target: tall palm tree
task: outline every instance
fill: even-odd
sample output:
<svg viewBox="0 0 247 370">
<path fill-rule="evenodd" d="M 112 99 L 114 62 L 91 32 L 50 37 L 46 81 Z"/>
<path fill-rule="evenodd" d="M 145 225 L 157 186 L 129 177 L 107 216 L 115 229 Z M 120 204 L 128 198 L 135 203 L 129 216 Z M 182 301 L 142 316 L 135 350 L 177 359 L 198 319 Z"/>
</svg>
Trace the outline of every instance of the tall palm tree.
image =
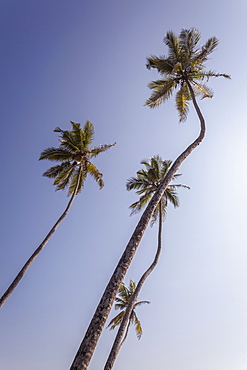
<svg viewBox="0 0 247 370">
<path fill-rule="evenodd" d="M 6 291 L 0 299 L 0 307 L 1 307 L 16 287 L 31 264 L 47 243 L 68 212 L 76 195 L 82 190 L 87 175 L 90 174 L 96 181 L 101 189 L 104 185 L 102 175 L 91 161 L 92 158 L 112 147 L 116 143 L 109 145 L 102 145 L 90 148 L 94 138 L 94 125 L 88 121 L 85 123 L 84 128 L 81 128 L 80 124 L 71 121 L 72 129 L 71 131 L 64 131 L 58 127 L 53 131 L 59 133 L 60 140 L 60 144 L 58 148 L 50 147 L 44 150 L 40 156 L 39 160 L 47 159 L 52 161 L 61 162 L 61 163 L 48 169 L 43 175 L 43 176 L 54 179 L 54 185 L 56 185 L 56 190 L 62 190 L 68 187 L 68 193 L 71 197 L 65 210 L 38 247 L 24 265 Z"/>
<path fill-rule="evenodd" d="M 147 68 L 155 68 L 162 73 L 162 76 L 167 77 L 167 82 L 159 92 L 157 99 L 162 99 L 162 94 L 164 94 L 164 102 L 169 98 L 176 87 L 182 89 L 183 94 L 180 92 L 180 108 L 176 102 L 176 106 L 180 109 L 180 118 L 185 119 L 188 111 L 188 102 L 191 100 L 200 121 L 200 132 L 198 136 L 176 159 L 165 177 L 142 215 L 108 283 L 94 314 L 72 364 L 70 370 L 85 370 L 87 369 L 96 346 L 112 306 L 120 285 L 129 267 L 148 224 L 164 192 L 182 163 L 202 141 L 205 135 L 206 128 L 204 119 L 196 100 L 196 96 L 200 85 L 203 79 L 208 79 L 211 77 L 223 76 L 229 79 L 229 75 L 205 72 L 205 64 L 209 56 L 215 49 L 218 44 L 218 40 L 214 37 L 210 38 L 202 47 L 197 46 L 200 40 L 200 35 L 198 31 L 194 29 L 187 30 L 183 29 L 178 37 L 173 32 L 168 32 L 164 40 L 169 50 L 167 59 L 166 57 L 159 58 L 160 62 L 159 66 L 154 64 L 148 59 L 147 64 Z M 147 100 L 146 105 L 153 107 L 153 105 Z M 169 73 L 168 66 L 172 67 Z M 156 99 L 153 95 L 152 101 Z M 150 88 L 154 90 L 151 84 Z M 200 94 L 203 97 L 207 95 Z M 150 58 L 154 59 L 154 55 Z"/>
<path fill-rule="evenodd" d="M 178 38 L 172 31 L 167 32 L 166 36 L 163 41 L 168 46 L 168 57 L 163 56 L 159 57 L 153 55 L 147 58 L 147 69 L 156 68 L 163 78 L 152 82 L 148 86 L 153 92 L 145 104 L 152 108 L 156 107 L 171 97 L 173 91 L 177 90 L 175 99 L 176 101 L 176 107 L 179 113 L 180 121 L 186 120 L 189 108 L 189 101 L 193 100 L 194 96 L 198 96 L 202 98 L 213 98 L 213 92 L 203 81 L 208 80 L 212 77 L 221 77 L 230 78 L 230 75 L 218 73 L 212 70 L 206 71 L 204 66 L 209 56 L 216 48 L 219 40 L 215 37 L 210 38 L 202 47 L 197 46 L 201 37 L 199 32 L 194 29 L 182 29 Z"/>
<path fill-rule="evenodd" d="M 127 287 L 123 282 L 120 286 L 119 290 L 118 295 L 115 299 L 115 309 L 120 309 L 120 313 L 113 318 L 110 322 L 107 327 L 111 330 L 115 329 L 115 327 L 120 325 L 123 320 L 124 316 L 125 316 L 126 310 L 136 289 L 136 285 L 134 281 L 130 280 L 129 287 Z M 130 325 L 134 324 L 137 337 L 139 340 L 141 337 L 143 332 L 142 328 L 141 323 L 135 311 L 136 307 L 146 303 L 149 304 L 149 301 L 139 301 L 134 304 L 128 319 L 128 324 L 126 328 L 125 335 L 120 344 L 120 348 L 127 337 Z"/>
<path fill-rule="evenodd" d="M 125 330 L 141 289 L 148 276 L 149 276 L 156 266 L 158 262 L 162 246 L 162 221 L 165 219 L 168 200 L 175 208 L 179 206 L 179 200 L 175 189 L 179 187 L 190 188 L 186 185 L 180 184 L 173 184 L 168 186 L 164 192 L 162 197 L 153 214 L 151 220 L 151 227 L 155 222 L 159 221 L 158 232 L 158 244 L 156 253 L 153 261 L 151 264 L 141 277 L 132 295 L 128 305 L 125 311 L 125 314 L 121 321 L 120 326 L 104 368 L 104 370 L 110 370 L 112 369 L 122 344 L 121 340 L 124 334 Z M 131 214 L 138 212 L 146 206 L 155 192 L 158 188 L 162 180 L 166 175 L 173 162 L 168 160 L 163 161 L 159 155 L 152 157 L 149 162 L 145 160 L 141 162 L 145 167 L 145 169 L 139 170 L 136 177 L 131 177 L 126 183 L 127 190 L 135 189 L 137 194 L 140 195 L 139 200 L 131 205 L 132 212 Z M 173 178 L 177 178 L 181 174 L 175 174 Z"/>
</svg>

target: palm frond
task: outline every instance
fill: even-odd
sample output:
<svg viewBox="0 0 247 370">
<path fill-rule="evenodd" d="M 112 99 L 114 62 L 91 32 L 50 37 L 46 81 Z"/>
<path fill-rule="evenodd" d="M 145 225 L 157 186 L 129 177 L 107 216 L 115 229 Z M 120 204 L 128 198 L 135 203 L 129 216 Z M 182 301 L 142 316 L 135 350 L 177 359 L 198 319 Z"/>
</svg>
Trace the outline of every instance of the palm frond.
<svg viewBox="0 0 247 370">
<path fill-rule="evenodd" d="M 171 78 L 170 79 L 162 80 L 152 81 L 148 86 L 153 92 L 150 97 L 146 102 L 144 105 L 151 107 L 149 108 L 154 108 L 159 106 L 162 103 L 170 98 L 173 92 L 173 91 L 177 86 L 179 82 L 178 81 Z"/>
<path fill-rule="evenodd" d="M 52 167 L 48 169 L 48 170 L 43 173 L 43 176 L 50 178 L 56 178 L 59 174 L 61 172 L 66 170 L 71 167 L 69 166 L 71 165 L 70 162 L 63 162 L 62 164 L 55 166 Z"/>
<path fill-rule="evenodd" d="M 179 206 L 179 200 L 178 196 L 176 192 L 173 188 L 169 187 L 171 188 L 167 189 L 166 193 L 166 197 L 167 199 L 174 207 L 175 208 Z"/>
<path fill-rule="evenodd" d="M 94 165 L 90 162 L 88 162 L 87 165 L 87 172 L 93 177 L 100 187 L 100 189 L 103 188 L 104 184 L 103 179 L 102 181 L 102 176 L 103 176 L 96 167 L 95 165 Z"/>
<path fill-rule="evenodd" d="M 227 79 L 231 79 L 231 76 L 227 74 L 219 73 L 216 72 L 212 70 L 208 70 L 210 71 L 201 71 L 196 75 L 197 79 L 201 79 L 201 80 L 205 79 L 209 80 L 209 78 L 214 77 L 223 77 Z"/>
<path fill-rule="evenodd" d="M 60 172 L 56 177 L 54 181 L 54 185 L 57 185 L 56 190 L 56 191 L 65 189 L 65 188 L 69 186 L 72 177 L 75 169 L 75 165 L 74 164 L 70 164 L 67 168 Z M 71 194 L 69 190 L 68 194 Z"/>
<path fill-rule="evenodd" d="M 112 144 L 107 144 L 101 145 L 97 147 L 91 149 L 90 152 L 91 157 L 95 157 L 99 154 L 106 151 L 113 146 L 117 145 L 116 144 L 116 142 Z"/>
<path fill-rule="evenodd" d="M 133 294 L 136 288 L 136 286 L 135 282 L 131 279 L 130 280 L 128 291 L 128 294 L 130 298 Z"/>
<path fill-rule="evenodd" d="M 202 51 L 200 52 L 206 56 L 204 57 L 208 57 L 217 47 L 219 43 L 219 41 L 216 37 L 212 37 L 207 40 L 207 41 L 202 47 Z"/>
<path fill-rule="evenodd" d="M 190 63 L 191 67 L 195 69 L 203 67 L 205 62 L 208 60 L 208 56 L 215 50 L 219 42 L 219 40 L 215 37 L 213 37 L 207 40 L 207 41 L 195 55 L 191 58 Z"/>
<path fill-rule="evenodd" d="M 139 301 L 135 303 L 134 307 L 136 307 L 140 305 L 146 304 L 150 304 L 152 302 L 148 301 L 144 300 L 145 301 Z"/>
<path fill-rule="evenodd" d="M 168 185 L 172 188 L 177 188 L 181 187 L 186 188 L 190 190 L 190 186 L 189 186 L 185 184 L 170 184 L 172 185 Z"/>
<path fill-rule="evenodd" d="M 133 312 L 133 319 L 135 326 L 136 334 L 138 339 L 140 339 L 142 335 L 143 332 L 140 320 L 138 318 L 135 312 Z"/>
<path fill-rule="evenodd" d="M 122 298 L 126 299 L 127 296 L 128 298 L 128 289 L 125 285 L 124 283 L 120 285 L 118 295 Z"/>
<path fill-rule="evenodd" d="M 145 180 L 139 176 L 137 174 L 138 178 L 132 177 L 128 179 L 126 184 L 126 188 L 128 191 L 134 189 L 139 189 L 144 186 L 145 186 Z"/>
<path fill-rule="evenodd" d="M 166 175 L 170 168 L 172 164 L 172 161 L 170 160 L 162 160 L 161 157 L 160 158 L 162 165 L 160 167 L 160 179 L 163 179 Z M 182 174 L 176 174 L 172 177 L 174 178 L 175 176 L 179 176 Z"/>
<path fill-rule="evenodd" d="M 212 98 L 213 96 L 213 90 L 208 87 L 208 86 L 204 84 L 200 84 L 195 82 L 193 84 L 193 89 L 195 93 L 195 95 L 198 95 L 202 98 L 200 99 L 208 98 Z"/>
<path fill-rule="evenodd" d="M 178 92 L 177 91 L 176 98 L 176 107 L 179 113 L 180 119 L 179 121 L 181 122 L 186 120 L 189 109 L 189 102 L 191 99 L 188 89 L 188 87 L 184 84 L 183 84 Z"/>
<path fill-rule="evenodd" d="M 125 314 L 125 311 L 122 311 L 112 319 L 108 325 L 107 328 L 111 328 L 109 329 L 112 330 L 117 326 L 120 325 Z"/>
<path fill-rule="evenodd" d="M 87 120 L 85 124 L 83 129 L 84 131 L 84 146 L 87 147 L 93 142 L 94 138 L 94 128 L 93 124 L 89 121 Z"/>
<path fill-rule="evenodd" d="M 174 63 L 180 61 L 180 52 L 181 50 L 178 37 L 171 31 L 168 31 L 166 35 L 163 40 L 166 45 L 167 45 L 168 49 L 168 55 L 170 60 L 174 61 Z"/>
<path fill-rule="evenodd" d="M 132 209 L 131 214 L 132 215 L 139 212 L 140 211 L 148 204 L 151 199 L 152 195 L 152 192 L 149 192 L 140 197 L 138 201 L 130 205 L 129 208 Z"/>
<path fill-rule="evenodd" d="M 123 300 L 122 301 L 124 302 L 120 303 L 116 303 L 114 307 L 115 307 L 116 310 L 122 310 L 126 308 L 128 304 L 128 302 Z"/>
<path fill-rule="evenodd" d="M 71 160 L 73 157 L 73 152 L 70 151 L 70 150 L 62 148 L 49 147 L 47 148 L 41 152 L 39 160 L 42 160 L 47 159 L 53 161 L 58 161 Z"/>
<path fill-rule="evenodd" d="M 72 126 L 72 131 L 71 133 L 73 137 L 73 140 L 77 148 L 84 148 L 84 144 L 85 138 L 84 130 L 82 129 L 80 124 L 78 123 L 73 122 L 75 121 L 70 121 L 70 122 Z"/>
<path fill-rule="evenodd" d="M 120 298 L 120 296 L 118 296 L 115 298 L 115 302 L 119 302 L 117 303 L 124 305 L 126 304 L 126 297 L 125 296 Z"/>
<path fill-rule="evenodd" d="M 73 133 L 70 131 L 65 131 L 58 127 L 53 131 L 55 132 L 59 132 L 63 135 L 58 136 L 60 137 L 60 142 L 61 142 L 60 146 L 63 148 L 65 148 L 72 151 L 77 151 L 78 149 L 78 147 L 77 147 L 73 137 Z"/>
<path fill-rule="evenodd" d="M 180 43 L 183 53 L 184 57 L 185 55 L 184 61 L 187 62 L 198 52 L 198 48 L 197 45 L 201 38 L 201 36 L 198 30 L 194 28 L 190 29 L 182 29 L 179 36 Z"/>
<path fill-rule="evenodd" d="M 146 65 L 147 69 L 156 68 L 158 72 L 165 76 L 168 76 L 172 74 L 174 67 L 174 61 L 170 60 L 169 58 L 165 58 L 164 56 L 159 57 L 152 55 L 151 56 L 147 58 L 147 63 Z"/>
</svg>

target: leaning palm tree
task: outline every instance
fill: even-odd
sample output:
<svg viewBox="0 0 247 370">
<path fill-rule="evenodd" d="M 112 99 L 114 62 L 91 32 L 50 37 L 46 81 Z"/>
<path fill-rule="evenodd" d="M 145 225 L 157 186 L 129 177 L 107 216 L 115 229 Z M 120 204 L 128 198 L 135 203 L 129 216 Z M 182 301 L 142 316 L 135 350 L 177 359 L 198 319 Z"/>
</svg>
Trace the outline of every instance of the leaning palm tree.
<svg viewBox="0 0 247 370">
<path fill-rule="evenodd" d="M 126 309 L 125 314 L 121 321 L 120 326 L 104 368 L 104 370 L 110 370 L 112 369 L 123 341 L 122 339 L 132 312 L 142 287 L 147 278 L 157 265 L 161 251 L 162 245 L 162 223 L 166 215 L 168 200 L 175 208 L 179 206 L 179 200 L 176 192 L 176 188 L 183 187 L 189 189 L 189 186 L 182 184 L 173 184 L 168 186 L 164 192 L 162 197 L 151 218 L 151 226 L 153 226 L 155 222 L 159 221 L 158 230 L 158 244 L 156 253 L 153 261 L 151 264 L 141 277 L 132 296 Z M 136 177 L 131 177 L 126 183 L 127 190 L 135 189 L 137 194 L 141 196 L 138 201 L 133 203 L 130 207 L 132 210 L 131 214 L 141 211 L 149 202 L 152 196 L 159 187 L 161 182 L 166 175 L 173 162 L 168 160 L 163 161 L 159 155 L 152 157 L 149 162 L 145 160 L 141 162 L 145 167 L 145 169 L 139 170 Z M 181 175 L 179 174 L 175 174 L 174 179 Z"/>
<path fill-rule="evenodd" d="M 111 331 L 121 324 L 126 313 L 126 310 L 136 289 L 136 285 L 134 281 L 130 280 L 129 287 L 127 287 L 123 282 L 120 286 L 119 290 L 118 295 L 115 299 L 115 309 L 119 309 L 120 313 L 113 318 L 108 325 L 107 328 L 110 328 Z M 126 328 L 125 334 L 120 344 L 120 348 L 126 339 L 128 334 L 130 325 L 134 324 L 137 337 L 139 340 L 141 337 L 143 332 L 142 328 L 141 323 L 135 311 L 136 307 L 146 303 L 149 304 L 149 301 L 139 301 L 134 304 L 128 319 L 128 324 Z"/>
<path fill-rule="evenodd" d="M 212 37 L 201 47 L 199 47 L 200 33 L 195 28 L 191 29 L 183 29 L 178 37 L 172 32 L 168 32 L 165 37 L 164 41 L 168 48 L 168 57 L 151 57 L 147 59 L 147 68 L 156 68 L 161 74 L 163 78 L 160 82 L 153 82 L 148 86 L 154 91 L 151 97 L 145 104 L 152 108 L 167 100 L 176 88 L 180 92 L 177 97 L 176 106 L 179 111 L 180 119 L 184 120 L 187 116 L 188 110 L 188 104 L 191 100 L 199 119 L 200 123 L 200 131 L 199 135 L 176 159 L 145 210 L 128 243 L 108 283 L 94 314 L 72 364 L 70 370 L 86 370 L 88 366 L 112 306 L 120 285 L 128 269 L 154 211 L 156 208 L 164 192 L 182 163 L 202 141 L 205 135 L 206 128 L 204 118 L 197 103 L 196 98 L 198 94 L 202 97 L 212 97 L 212 91 L 202 85 L 203 80 L 207 80 L 213 77 L 222 76 L 226 78 L 230 78 L 230 76 L 225 74 L 218 74 L 212 71 L 205 71 L 205 65 L 210 54 L 216 49 L 218 42 L 217 37 Z M 159 62 L 155 64 L 155 59 Z M 158 90 L 158 86 L 163 86 L 159 89 Z"/>
<path fill-rule="evenodd" d="M 84 128 L 81 128 L 80 124 L 71 121 L 72 129 L 71 131 L 64 131 L 58 127 L 53 131 L 59 133 L 60 141 L 60 145 L 58 148 L 50 147 L 44 150 L 41 154 L 39 160 L 47 159 L 53 161 L 60 162 L 60 164 L 49 168 L 43 175 L 43 176 L 54 179 L 54 185 L 56 185 L 56 190 L 62 190 L 68 187 L 68 195 L 72 195 L 65 210 L 49 232 L 45 238 L 24 265 L 6 291 L 0 299 L 0 307 L 1 307 L 16 287 L 31 264 L 47 243 L 68 212 L 76 195 L 82 190 L 87 175 L 90 174 L 96 181 L 101 189 L 104 185 L 102 175 L 91 161 L 92 158 L 112 147 L 116 143 L 109 145 L 101 145 L 97 147 L 91 147 L 94 137 L 94 125 L 88 121 L 85 123 Z"/>
</svg>

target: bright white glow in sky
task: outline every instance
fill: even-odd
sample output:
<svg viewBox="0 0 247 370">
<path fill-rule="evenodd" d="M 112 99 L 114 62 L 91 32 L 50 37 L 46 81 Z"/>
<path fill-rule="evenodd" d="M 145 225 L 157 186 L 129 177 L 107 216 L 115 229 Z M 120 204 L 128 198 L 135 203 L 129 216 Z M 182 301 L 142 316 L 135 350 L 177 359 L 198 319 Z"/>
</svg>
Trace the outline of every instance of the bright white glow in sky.
<svg viewBox="0 0 247 370">
<path fill-rule="evenodd" d="M 215 35 L 221 42 L 212 56 L 207 68 L 232 75 L 232 80 L 216 79 L 209 82 L 215 93 L 212 100 L 198 101 L 208 125 L 204 141 L 180 168 L 182 182 L 189 185 L 191 190 L 179 190 L 180 206 L 177 210 L 169 208 L 163 234 L 164 246 L 159 264 L 144 286 L 139 299 L 152 301 L 137 310 L 145 333 L 138 342 L 133 329 L 121 351 L 115 366 L 115 370 L 247 370 L 247 292 L 247 249 L 246 216 L 247 212 L 246 139 L 246 71 L 247 49 L 246 18 L 247 6 L 245 1 L 223 2 L 209 0 L 205 2 L 152 0 L 67 1 L 63 0 L 2 0 L 0 5 L 1 89 L 1 138 L 0 153 L 2 160 L 1 202 L 0 294 L 5 290 L 23 264 L 39 244 L 67 205 L 66 192 L 56 192 L 50 180 L 41 175 L 51 164 L 37 159 L 45 147 L 59 145 L 54 128 L 70 129 L 70 120 L 84 124 L 88 118 L 95 126 L 95 145 L 117 142 L 116 146 L 100 156 L 94 162 L 104 175 L 105 187 L 100 191 L 92 180 L 88 179 L 82 192 L 76 199 L 69 214 L 0 312 L 0 370 L 68 370 L 103 291 L 139 219 L 139 215 L 129 217 L 129 205 L 136 200 L 136 194 L 125 190 L 126 180 L 140 170 L 140 160 L 158 154 L 164 159 L 173 159 L 197 136 L 199 129 L 198 120 L 191 106 L 187 121 L 179 125 L 173 99 L 155 110 L 142 106 L 150 94 L 146 84 L 159 76 L 155 71 L 148 71 L 145 66 L 147 56 L 167 54 L 162 39 L 169 29 L 179 34 L 181 28 L 197 27 L 202 35 L 202 42 Z M 143 239 L 125 280 L 137 281 L 152 259 L 155 251 L 157 229 L 149 227 Z M 115 333 L 105 329 L 88 370 L 102 370 L 109 352 Z"/>
</svg>

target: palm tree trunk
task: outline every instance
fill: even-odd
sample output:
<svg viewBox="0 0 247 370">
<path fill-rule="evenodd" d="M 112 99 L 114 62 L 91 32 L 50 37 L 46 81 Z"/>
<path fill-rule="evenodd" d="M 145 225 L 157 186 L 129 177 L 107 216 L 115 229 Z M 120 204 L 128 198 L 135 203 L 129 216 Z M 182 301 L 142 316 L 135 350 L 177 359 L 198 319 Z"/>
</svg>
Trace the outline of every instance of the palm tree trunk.
<svg viewBox="0 0 247 370">
<path fill-rule="evenodd" d="M 158 204 L 164 192 L 178 170 L 182 163 L 202 141 L 205 135 L 205 121 L 197 104 L 192 87 L 190 85 L 187 81 L 191 93 L 193 104 L 197 113 L 200 123 L 200 132 L 196 140 L 185 149 L 174 162 L 170 169 L 143 213 L 121 257 L 117 266 L 114 271 L 104 292 L 93 316 L 83 340 L 77 352 L 73 362 L 69 370 L 85 370 L 87 369 L 96 346 L 117 294 L 121 283 L 129 267 L 144 233 L 146 229 L 154 211 Z"/>
<path fill-rule="evenodd" d="M 152 263 L 142 276 L 139 281 L 129 303 L 126 309 L 125 314 L 123 318 L 117 333 L 116 337 L 105 365 L 104 370 L 111 370 L 116 360 L 118 354 L 123 342 L 126 338 L 126 334 L 122 342 L 121 341 L 127 324 L 129 320 L 135 304 L 137 300 L 142 287 L 145 281 L 157 265 L 161 251 L 162 245 L 162 206 L 160 201 L 159 206 L 159 218 L 158 241 L 158 245 L 155 257 Z"/>
<path fill-rule="evenodd" d="M 19 272 L 16 276 L 11 284 L 5 292 L 0 299 L 0 307 L 1 307 L 11 294 L 17 286 L 29 267 L 48 242 L 52 235 L 56 230 L 59 225 L 65 217 L 67 214 L 73 202 L 76 195 L 80 180 L 81 176 L 82 175 L 79 175 L 77 181 L 75 189 L 65 210 L 63 213 L 54 225 L 40 245 L 38 247 L 27 261 Z"/>
<path fill-rule="evenodd" d="M 121 348 L 127 337 L 129 330 L 131 321 L 130 323 L 130 319 L 128 322 L 128 324 L 126 330 L 125 335 L 119 346 Z"/>
</svg>

